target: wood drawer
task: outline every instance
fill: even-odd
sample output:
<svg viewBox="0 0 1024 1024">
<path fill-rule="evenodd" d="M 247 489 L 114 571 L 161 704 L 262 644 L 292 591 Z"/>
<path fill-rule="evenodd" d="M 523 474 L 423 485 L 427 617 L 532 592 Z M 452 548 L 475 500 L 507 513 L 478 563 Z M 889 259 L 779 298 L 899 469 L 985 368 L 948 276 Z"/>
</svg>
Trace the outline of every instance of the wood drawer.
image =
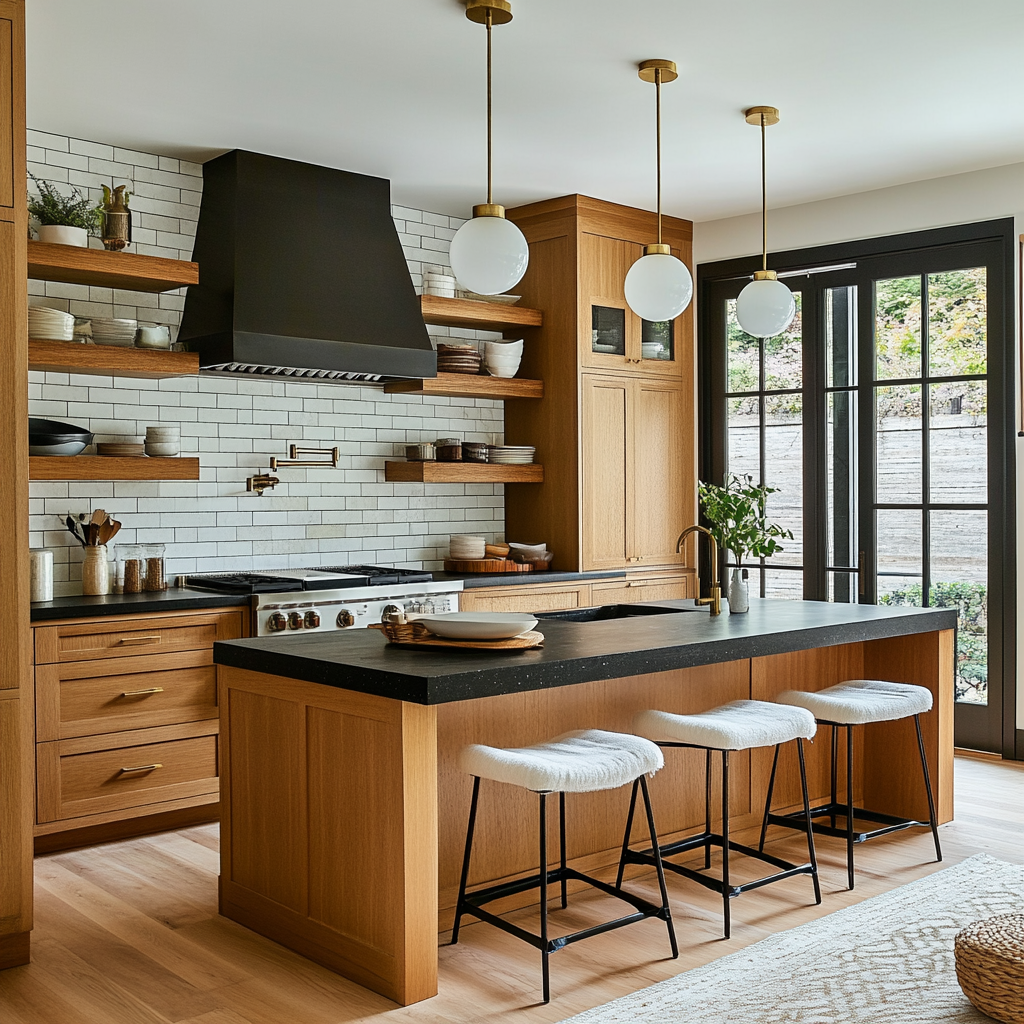
<svg viewBox="0 0 1024 1024">
<path fill-rule="evenodd" d="M 218 718 L 215 670 L 211 649 L 176 653 L 146 655 L 109 660 L 99 659 L 37 666 L 36 671 L 36 739 L 41 742 Z"/>
<path fill-rule="evenodd" d="M 620 604 L 690 598 L 688 577 L 668 577 L 612 582 L 593 585 L 593 605 Z"/>
<path fill-rule="evenodd" d="M 87 660 L 133 657 L 140 655 L 210 648 L 215 641 L 239 638 L 242 634 L 243 610 L 227 610 L 214 613 L 158 614 L 67 623 L 53 626 L 35 627 L 35 665 Z"/>
<path fill-rule="evenodd" d="M 110 736 L 56 741 L 37 744 L 37 817 L 41 823 L 136 807 L 218 792 L 217 727 L 215 723 L 197 723 Z M 150 765 L 160 766 L 147 771 L 125 771 Z"/>
<path fill-rule="evenodd" d="M 469 611 L 521 612 L 552 611 L 570 609 L 584 606 L 589 602 L 590 586 L 547 587 L 542 585 L 526 584 L 522 585 L 509 585 L 492 588 L 471 589 L 460 594 L 460 610 Z"/>
</svg>

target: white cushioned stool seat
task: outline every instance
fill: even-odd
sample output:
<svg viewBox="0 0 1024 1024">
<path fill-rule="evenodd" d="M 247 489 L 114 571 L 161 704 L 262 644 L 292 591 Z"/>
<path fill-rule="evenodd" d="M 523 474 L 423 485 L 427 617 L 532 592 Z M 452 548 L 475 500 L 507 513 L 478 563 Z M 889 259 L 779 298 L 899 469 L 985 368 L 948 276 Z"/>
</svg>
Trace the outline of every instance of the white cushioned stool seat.
<svg viewBox="0 0 1024 1024">
<path fill-rule="evenodd" d="M 881 680 L 859 679 L 846 681 L 816 692 L 789 690 L 781 693 L 775 698 L 778 703 L 808 709 L 816 719 L 846 725 L 856 725 L 901 719 L 929 711 L 933 704 L 932 694 L 927 688 L 915 685 Z"/>
<path fill-rule="evenodd" d="M 816 725 L 813 714 L 799 707 L 784 707 L 775 703 L 752 700 L 737 700 L 704 712 L 692 715 L 680 715 L 654 710 L 643 711 L 634 718 L 633 727 L 638 733 L 654 741 L 683 743 L 719 750 L 741 750 L 774 745 L 801 738 L 810 739 L 815 735 Z"/>
<path fill-rule="evenodd" d="M 469 745 L 460 754 L 460 767 L 470 775 L 519 786 L 537 792 L 589 792 L 617 788 L 632 782 L 642 775 L 652 775 L 664 766 L 663 754 L 655 744 L 638 736 L 597 730 L 585 730 L 568 733 L 551 741 L 523 748 L 502 749 L 483 745 Z"/>
</svg>

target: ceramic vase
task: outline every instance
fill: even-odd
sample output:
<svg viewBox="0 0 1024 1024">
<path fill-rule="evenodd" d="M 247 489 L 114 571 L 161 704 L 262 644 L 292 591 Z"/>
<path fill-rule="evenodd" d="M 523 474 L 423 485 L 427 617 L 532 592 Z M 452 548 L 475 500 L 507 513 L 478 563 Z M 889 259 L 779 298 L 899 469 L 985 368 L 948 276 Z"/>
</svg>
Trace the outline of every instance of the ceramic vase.
<svg viewBox="0 0 1024 1024">
<path fill-rule="evenodd" d="M 121 251 L 132 241 L 132 225 L 131 212 L 128 207 L 129 195 L 127 186 L 121 185 L 112 190 L 104 184 L 103 188 L 104 198 L 101 208 L 103 225 L 102 230 L 102 241 L 105 248 L 112 251 Z"/>
<path fill-rule="evenodd" d="M 110 572 L 107 557 L 107 549 L 105 545 L 95 545 L 84 548 L 84 560 L 82 566 L 82 577 L 83 595 L 94 596 L 100 596 L 110 593 Z"/>
<path fill-rule="evenodd" d="M 742 578 L 742 570 L 738 568 L 732 568 L 728 591 L 728 600 L 730 613 L 746 613 L 749 609 L 749 600 L 748 581 Z"/>
</svg>

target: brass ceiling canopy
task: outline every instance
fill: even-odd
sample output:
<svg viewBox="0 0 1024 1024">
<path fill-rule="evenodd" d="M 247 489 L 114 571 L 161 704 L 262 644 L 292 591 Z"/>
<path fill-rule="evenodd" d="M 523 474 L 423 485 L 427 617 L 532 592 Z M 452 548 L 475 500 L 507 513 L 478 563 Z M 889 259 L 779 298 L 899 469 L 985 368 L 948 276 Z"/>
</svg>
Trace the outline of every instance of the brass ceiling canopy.
<svg viewBox="0 0 1024 1024">
<path fill-rule="evenodd" d="M 770 106 L 755 106 L 747 109 L 744 113 L 745 119 L 747 123 L 755 126 L 761 126 L 763 117 L 763 123 L 765 127 L 774 125 L 778 123 L 780 119 L 778 108 Z"/>
<path fill-rule="evenodd" d="M 513 17 L 509 0 L 468 0 L 466 11 L 466 15 L 468 19 L 478 24 L 484 24 L 501 25 L 509 23 Z"/>
<path fill-rule="evenodd" d="M 659 76 L 656 72 L 661 71 L 660 80 L 662 84 L 670 83 L 678 78 L 677 64 L 673 61 L 664 59 L 651 59 L 641 62 L 638 66 L 638 75 L 641 80 L 650 84 L 655 84 Z"/>
</svg>

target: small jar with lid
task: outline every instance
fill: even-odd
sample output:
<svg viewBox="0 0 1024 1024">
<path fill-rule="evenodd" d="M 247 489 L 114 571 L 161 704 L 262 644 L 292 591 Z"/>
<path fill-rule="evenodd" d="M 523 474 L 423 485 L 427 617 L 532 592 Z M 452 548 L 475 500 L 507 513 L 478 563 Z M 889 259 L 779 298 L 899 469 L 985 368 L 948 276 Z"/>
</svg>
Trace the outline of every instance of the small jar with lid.
<svg viewBox="0 0 1024 1024">
<path fill-rule="evenodd" d="M 143 589 L 148 592 L 153 592 L 166 590 L 167 586 L 164 568 L 165 554 L 165 544 L 147 544 L 142 546 L 143 576 Z"/>
<path fill-rule="evenodd" d="M 117 545 L 117 553 L 115 575 L 115 588 L 120 585 L 120 591 L 115 589 L 115 593 L 119 592 L 127 594 L 142 592 L 144 583 L 145 566 L 140 545 Z"/>
</svg>

